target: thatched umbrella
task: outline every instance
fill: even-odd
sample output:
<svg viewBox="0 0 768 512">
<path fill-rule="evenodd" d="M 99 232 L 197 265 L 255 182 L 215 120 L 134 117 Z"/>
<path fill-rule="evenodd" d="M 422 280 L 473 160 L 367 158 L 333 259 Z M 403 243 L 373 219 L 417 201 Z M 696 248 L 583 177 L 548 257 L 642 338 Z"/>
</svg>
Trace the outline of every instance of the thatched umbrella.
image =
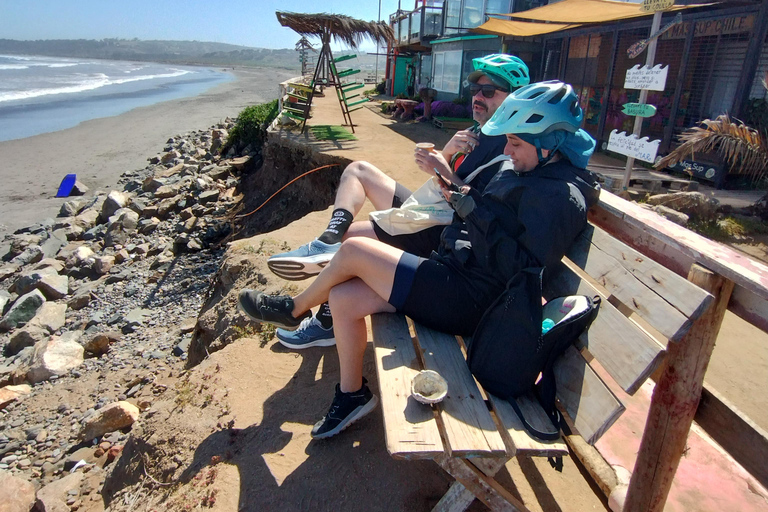
<svg viewBox="0 0 768 512">
<path fill-rule="evenodd" d="M 348 16 L 323 13 L 311 14 L 283 12 L 277 11 L 276 15 L 280 24 L 291 29 L 304 36 L 319 36 L 324 43 L 330 41 L 331 37 L 336 41 L 340 41 L 355 49 L 366 37 L 374 42 L 378 42 L 385 46 L 395 38 L 392 30 L 385 22 L 367 22 L 352 18 Z"/>
</svg>

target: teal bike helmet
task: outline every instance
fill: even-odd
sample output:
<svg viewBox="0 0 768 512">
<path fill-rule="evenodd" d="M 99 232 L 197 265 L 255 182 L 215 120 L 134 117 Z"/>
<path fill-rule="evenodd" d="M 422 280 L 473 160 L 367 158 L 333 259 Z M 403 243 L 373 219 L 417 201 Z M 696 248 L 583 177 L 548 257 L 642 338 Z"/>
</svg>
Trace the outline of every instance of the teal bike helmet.
<svg viewBox="0 0 768 512">
<path fill-rule="evenodd" d="M 530 79 L 528 67 L 520 58 L 505 54 L 495 54 L 473 59 L 473 66 L 475 71 L 469 74 L 467 80 L 471 83 L 476 83 L 482 75 L 486 75 L 490 79 L 498 86 L 511 90 L 530 84 Z"/>
<path fill-rule="evenodd" d="M 536 147 L 540 163 L 545 164 L 558 149 L 577 166 L 585 165 L 595 146 L 595 140 L 580 128 L 584 115 L 577 96 L 571 85 L 558 81 L 545 81 L 524 86 L 508 95 L 491 118 L 482 126 L 482 132 L 487 135 L 513 134 Z M 541 149 L 549 150 L 549 157 L 543 157 Z"/>
</svg>

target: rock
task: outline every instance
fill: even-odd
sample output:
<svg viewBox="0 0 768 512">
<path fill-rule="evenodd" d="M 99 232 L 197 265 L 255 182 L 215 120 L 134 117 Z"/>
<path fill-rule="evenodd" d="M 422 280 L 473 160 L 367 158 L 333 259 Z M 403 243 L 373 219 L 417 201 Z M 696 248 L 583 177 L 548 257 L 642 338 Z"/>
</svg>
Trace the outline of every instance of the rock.
<svg viewBox="0 0 768 512">
<path fill-rule="evenodd" d="M 38 288 L 37 284 L 43 277 L 51 275 L 58 275 L 57 271 L 52 267 L 45 267 L 43 268 L 29 271 L 22 274 L 10 288 L 10 291 L 14 291 L 20 295 L 23 295 L 33 290 Z"/>
<path fill-rule="evenodd" d="M 0 331 L 7 331 L 16 328 L 21 327 L 34 317 L 40 308 L 47 301 L 39 290 L 33 290 L 17 299 L 6 315 L 0 321 Z"/>
<path fill-rule="evenodd" d="M 0 388 L 0 409 L 4 409 L 8 405 L 16 401 L 23 396 L 29 395 L 32 391 L 31 385 L 26 384 L 19 385 L 11 385 Z M 0 489 L 2 489 L 2 485 L 0 483 Z M 2 510 L 2 506 L 0 504 L 0 510 Z"/>
<path fill-rule="evenodd" d="M 715 219 L 719 203 L 716 199 L 708 197 L 700 192 L 676 192 L 678 193 L 662 194 L 652 196 L 648 199 L 646 204 L 653 206 L 663 206 L 685 214 L 690 218 L 705 221 Z"/>
<path fill-rule="evenodd" d="M 89 441 L 105 434 L 131 426 L 139 417 L 139 409 L 134 405 L 128 402 L 122 401 L 109 405 L 97 411 L 96 415 L 87 420 L 80 434 L 80 438 L 84 441 Z"/>
<path fill-rule="evenodd" d="M 45 275 L 37 282 L 37 287 L 48 300 L 58 300 L 69 294 L 69 282 L 67 276 L 56 274 Z"/>
<path fill-rule="evenodd" d="M 10 301 L 11 299 L 11 295 L 5 290 L 0 290 L 0 315 L 2 315 L 7 305 Z"/>
<path fill-rule="evenodd" d="M 182 185 L 177 183 L 172 185 L 164 185 L 158 188 L 154 193 L 154 197 L 158 199 L 162 199 L 177 196 L 182 189 Z"/>
<path fill-rule="evenodd" d="M 78 290 L 72 298 L 67 301 L 67 306 L 71 309 L 76 311 L 81 309 L 87 306 L 90 302 L 92 298 L 90 289 L 86 290 Z"/>
<path fill-rule="evenodd" d="M 65 240 L 59 238 L 55 236 L 51 236 L 39 246 L 42 250 L 44 259 L 50 258 L 54 258 L 58 253 L 61 248 L 65 245 Z"/>
<path fill-rule="evenodd" d="M 177 197 L 173 197 L 164 199 L 156 205 L 157 209 L 157 215 L 160 219 L 164 219 L 171 213 L 175 211 L 177 207 L 178 199 Z"/>
<path fill-rule="evenodd" d="M 70 473 L 58 480 L 54 481 L 40 489 L 37 493 L 37 510 L 43 510 L 46 512 L 69 512 L 71 509 L 65 504 L 70 495 L 70 491 L 74 491 L 75 496 L 79 495 L 79 490 L 85 476 L 81 470 L 74 473 Z"/>
<path fill-rule="evenodd" d="M 148 219 L 143 219 L 139 221 L 138 228 L 139 233 L 145 235 L 150 234 L 156 230 L 161 221 L 156 217 L 152 217 Z"/>
<path fill-rule="evenodd" d="M 44 256 L 42 248 L 38 245 L 30 245 L 19 254 L 11 259 L 11 263 L 22 266 L 40 261 Z"/>
<path fill-rule="evenodd" d="M 163 178 L 153 177 L 155 176 L 149 176 L 143 181 L 142 186 L 142 190 L 146 192 L 154 192 L 161 187 L 167 184 L 167 180 Z"/>
<path fill-rule="evenodd" d="M 30 512 L 35 504 L 36 500 L 35 486 L 30 482 L 6 471 L 0 471 L 0 512 Z"/>
<path fill-rule="evenodd" d="M 118 210 L 127 206 L 130 201 L 129 195 L 124 193 L 113 190 L 109 193 L 102 206 L 101 213 L 101 217 L 104 219 L 109 219 Z"/>
<path fill-rule="evenodd" d="M 27 325 L 20 329 L 16 330 L 10 338 L 9 343 L 5 346 L 3 354 L 7 357 L 12 356 L 17 354 L 27 347 L 31 347 L 40 342 L 49 338 L 50 332 L 46 329 L 39 326 L 33 326 Z"/>
<path fill-rule="evenodd" d="M 0 268 L 0 282 L 15 274 L 19 270 L 20 266 L 16 264 L 8 264 Z"/>
<path fill-rule="evenodd" d="M 103 275 L 107 274 L 114 265 L 116 260 L 115 256 L 110 255 L 106 255 L 95 258 L 93 268 L 99 275 Z"/>
<path fill-rule="evenodd" d="M 216 189 L 212 190 L 207 190 L 201 193 L 198 197 L 198 203 L 205 204 L 210 202 L 214 202 L 218 200 L 220 192 Z"/>
<path fill-rule="evenodd" d="M 93 228 L 97 223 L 99 218 L 100 212 L 95 208 L 89 208 L 84 211 L 80 214 L 76 216 L 74 221 L 75 225 L 86 230 Z"/>
<path fill-rule="evenodd" d="M 86 194 L 89 190 L 89 188 L 79 180 L 76 180 L 71 192 L 71 195 L 77 196 L 81 196 Z"/>
<path fill-rule="evenodd" d="M 72 340 L 73 336 L 59 337 L 55 336 L 36 345 L 32 359 L 31 366 L 27 374 L 27 380 L 34 384 L 50 379 L 54 375 L 60 376 L 65 374 L 70 370 L 82 364 L 84 349 L 80 344 Z M 73 333 L 65 333 L 69 335 Z"/>
<path fill-rule="evenodd" d="M 177 159 L 181 157 L 181 154 L 177 151 L 173 150 L 168 152 L 161 157 L 160 162 L 161 163 L 165 164 L 170 163 Z"/>
<path fill-rule="evenodd" d="M 73 267 L 86 265 L 87 266 L 92 266 L 95 260 L 95 252 L 87 246 L 83 245 L 76 248 L 66 262 L 66 266 L 69 268 Z"/>
<path fill-rule="evenodd" d="M 84 199 L 80 198 L 67 201 L 63 203 L 60 209 L 58 216 L 61 217 L 72 217 L 76 215 L 82 211 L 86 206 L 88 202 Z"/>
<path fill-rule="evenodd" d="M 28 326 L 33 327 L 37 327 L 45 330 L 51 334 L 62 328 L 66 321 L 66 315 L 67 304 L 52 302 L 45 302 L 40 308 L 35 316 L 29 321 Z"/>
<path fill-rule="evenodd" d="M 111 330 L 110 332 L 98 333 L 88 340 L 84 345 L 84 349 L 88 352 L 94 355 L 101 355 L 107 353 L 111 344 L 119 342 L 121 338 L 121 334 Z"/>
<path fill-rule="evenodd" d="M 116 264 L 120 264 L 126 261 L 130 260 L 130 255 L 126 249 L 121 249 L 116 253 L 114 257 L 114 261 Z"/>
<path fill-rule="evenodd" d="M 138 327 L 144 323 L 148 317 L 151 317 L 154 313 L 151 309 L 135 308 L 127 313 L 123 318 L 126 323 L 122 331 L 125 333 L 133 332 Z"/>
</svg>

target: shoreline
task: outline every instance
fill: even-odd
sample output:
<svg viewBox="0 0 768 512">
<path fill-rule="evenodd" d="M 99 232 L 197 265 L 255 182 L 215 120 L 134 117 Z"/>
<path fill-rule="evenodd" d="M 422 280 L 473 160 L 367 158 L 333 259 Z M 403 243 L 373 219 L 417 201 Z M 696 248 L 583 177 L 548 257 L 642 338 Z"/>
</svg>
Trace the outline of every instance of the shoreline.
<svg viewBox="0 0 768 512">
<path fill-rule="evenodd" d="M 220 84 L 200 94 L 137 108 L 116 116 L 89 120 L 67 129 L 0 143 L 0 237 L 50 217 L 55 218 L 62 204 L 69 199 L 55 197 L 61 179 L 67 174 L 74 173 L 90 190 L 87 197 L 98 191 L 114 189 L 123 172 L 145 168 L 148 158 L 163 151 L 167 139 L 187 132 L 206 129 L 228 117 L 234 118 L 247 106 L 272 100 L 278 96 L 278 83 L 296 74 L 292 71 L 270 68 L 245 68 L 232 70 L 235 80 Z"/>
</svg>

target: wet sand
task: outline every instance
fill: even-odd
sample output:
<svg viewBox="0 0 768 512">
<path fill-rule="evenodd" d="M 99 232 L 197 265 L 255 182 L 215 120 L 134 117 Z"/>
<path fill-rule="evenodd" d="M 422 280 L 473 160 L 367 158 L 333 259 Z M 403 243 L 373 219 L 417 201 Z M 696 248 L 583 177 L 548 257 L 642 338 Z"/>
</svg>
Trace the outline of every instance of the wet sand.
<svg viewBox="0 0 768 512">
<path fill-rule="evenodd" d="M 244 68 L 233 71 L 237 80 L 217 86 L 197 96 L 173 100 L 135 109 L 118 116 L 91 120 L 69 129 L 0 143 L 0 238 L 15 230 L 56 216 L 64 199 L 55 197 L 60 182 L 66 174 L 75 173 L 80 181 L 90 188 L 89 196 L 95 191 L 117 188 L 117 182 L 123 172 L 145 168 L 148 158 L 162 151 L 168 138 L 190 131 L 205 129 L 229 117 L 235 117 L 247 106 L 268 101 L 278 97 L 278 83 L 297 74 L 290 71 L 266 68 Z"/>
</svg>

